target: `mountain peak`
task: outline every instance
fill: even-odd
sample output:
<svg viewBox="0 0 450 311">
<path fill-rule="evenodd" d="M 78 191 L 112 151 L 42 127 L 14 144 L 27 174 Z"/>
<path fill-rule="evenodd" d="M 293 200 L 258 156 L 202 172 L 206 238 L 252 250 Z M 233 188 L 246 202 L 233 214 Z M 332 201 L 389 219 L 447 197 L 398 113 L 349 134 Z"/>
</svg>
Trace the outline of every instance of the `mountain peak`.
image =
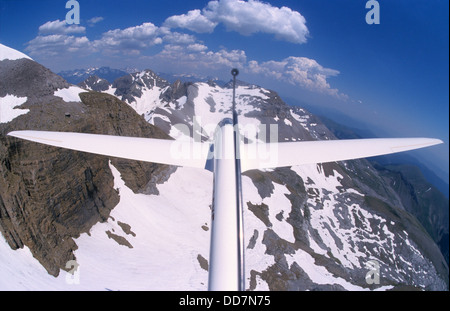
<svg viewBox="0 0 450 311">
<path fill-rule="evenodd" d="M 16 60 L 24 58 L 32 60 L 30 57 L 23 53 L 11 48 L 6 46 L 2 44 L 0 44 L 0 61 L 7 60 Z"/>
</svg>

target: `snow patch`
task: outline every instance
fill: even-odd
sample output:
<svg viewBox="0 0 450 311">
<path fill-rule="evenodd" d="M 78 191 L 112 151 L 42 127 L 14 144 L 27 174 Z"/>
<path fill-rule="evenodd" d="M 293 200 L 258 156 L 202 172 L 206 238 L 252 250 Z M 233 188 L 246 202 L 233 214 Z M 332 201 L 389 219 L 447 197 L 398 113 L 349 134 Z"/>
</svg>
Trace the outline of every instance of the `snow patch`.
<svg viewBox="0 0 450 311">
<path fill-rule="evenodd" d="M 15 108 L 23 104 L 27 101 L 27 97 L 17 97 L 13 95 L 8 95 L 0 98 L 0 123 L 6 123 L 10 122 L 17 117 L 26 114 L 31 110 L 27 109 L 23 109 Z"/>
<path fill-rule="evenodd" d="M 145 87 L 141 90 L 143 96 L 135 98 L 134 102 L 129 103 L 132 108 L 140 115 L 147 114 L 154 110 L 162 105 L 160 98 L 161 94 L 165 92 L 168 88 L 160 88 L 155 86 L 149 89 Z"/>
<path fill-rule="evenodd" d="M 134 194 L 125 184 L 116 168 L 110 164 L 114 179 L 114 186 L 120 193 L 120 202 L 112 211 L 108 220 L 93 226 L 88 234 L 82 234 L 75 242 L 79 248 L 74 252 L 78 266 L 79 283 L 71 284 L 66 279 L 72 275 L 62 271 L 56 279 L 47 273 L 27 248 L 13 251 L 1 235 L 0 240 L 0 290 L 62 290 L 66 291 L 107 290 L 175 290 L 186 291 L 207 289 L 208 273 L 199 265 L 198 256 L 209 259 L 210 231 L 205 231 L 204 226 L 210 227 L 210 205 L 212 201 L 212 174 L 207 171 L 184 168 L 178 168 L 164 184 L 158 186 L 159 195 Z M 113 239 L 108 238 L 108 232 L 125 239 L 131 246 L 121 245 Z M 127 232 L 123 229 L 124 223 L 130 227 Z"/>
<path fill-rule="evenodd" d="M 244 223 L 244 234 L 246 251 L 245 249 L 245 266 L 246 280 L 249 281 L 251 277 L 250 272 L 253 270 L 260 272 L 275 264 L 274 256 L 266 254 L 266 247 L 262 242 L 264 233 L 267 229 L 266 225 L 251 212 L 248 208 L 244 208 L 243 211 Z M 242 176 L 243 202 L 261 202 L 261 197 L 258 193 L 257 189 L 250 178 L 246 176 Z M 259 278 L 255 290 L 265 290 L 268 286 L 266 282 Z M 248 249 L 248 246 L 252 237 L 255 232 L 257 232 L 258 236 L 253 247 Z M 246 288 L 249 288 L 249 284 L 247 284 Z"/>
<path fill-rule="evenodd" d="M 75 86 L 70 86 L 69 88 L 61 89 L 55 91 L 54 96 L 60 97 L 66 102 L 81 102 L 81 100 L 79 96 L 80 93 L 85 92 L 87 92 L 85 90 L 79 87 Z"/>
<path fill-rule="evenodd" d="M 286 255 L 286 259 L 290 267 L 295 263 L 301 263 L 301 267 L 312 281 L 317 284 L 336 284 L 341 286 L 347 290 L 354 291 L 359 291 L 364 290 L 364 288 L 352 284 L 341 278 L 333 276 L 325 267 L 321 266 L 315 264 L 315 259 L 311 255 L 304 251 L 300 249 L 296 251 L 294 255 Z"/>
<path fill-rule="evenodd" d="M 30 57 L 16 50 L 6 46 L 2 44 L 0 44 L 0 61 L 7 60 L 14 60 L 23 59 L 28 59 L 32 60 Z"/>
<path fill-rule="evenodd" d="M 110 85 L 107 91 L 106 89 L 104 92 L 105 93 L 115 96 L 115 93 L 117 89 L 112 87 L 112 85 Z"/>
<path fill-rule="evenodd" d="M 50 290 L 64 287 L 65 281 L 65 277 L 61 275 L 60 277 L 56 278 L 48 274 L 41 264 L 34 258 L 28 247 L 24 246 L 24 248 L 13 251 L 6 241 L 2 234 L 0 234 L 0 291 L 7 291 L 40 290 Z"/>
<path fill-rule="evenodd" d="M 93 289 L 134 290 L 205 290 L 207 286 L 207 272 L 200 267 L 197 258 L 199 254 L 209 259 L 209 232 L 202 229 L 202 225 L 209 224 L 212 187 L 212 176 L 210 172 L 184 168 L 179 168 L 166 183 L 157 187 L 161 195 L 134 194 L 125 184 L 116 168 L 110 164 L 114 179 L 114 187 L 120 192 L 120 203 L 115 207 L 106 223 L 99 223 L 92 228 L 89 235 L 85 234 L 75 241 L 79 247 L 75 254 L 80 265 L 84 269 L 81 282 Z M 134 248 L 119 245 L 104 233 L 109 230 L 125 238 Z M 119 221 L 128 224 L 135 236 L 124 233 L 119 225 Z"/>
<path fill-rule="evenodd" d="M 183 96 L 177 100 L 179 110 L 180 108 L 181 110 L 184 106 L 187 100 L 187 97 L 185 96 Z"/>
</svg>

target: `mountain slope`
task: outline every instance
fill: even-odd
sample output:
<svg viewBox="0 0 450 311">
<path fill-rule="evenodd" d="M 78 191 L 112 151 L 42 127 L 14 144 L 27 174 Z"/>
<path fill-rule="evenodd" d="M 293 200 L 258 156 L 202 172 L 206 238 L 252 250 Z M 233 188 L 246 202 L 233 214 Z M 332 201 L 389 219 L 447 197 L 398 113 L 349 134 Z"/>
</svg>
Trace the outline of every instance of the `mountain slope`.
<svg viewBox="0 0 450 311">
<path fill-rule="evenodd" d="M 400 154 L 371 158 L 369 160 L 379 173 L 396 192 L 400 198 L 405 209 L 416 217 L 439 246 L 448 264 L 449 260 L 448 231 L 449 233 L 449 200 L 441 190 L 444 186 L 448 190 L 448 185 L 441 185 L 445 182 L 433 183 L 428 180 L 434 181 L 439 179 L 434 174 L 427 170 L 425 166 L 407 154 Z M 320 117 L 339 139 L 361 138 L 358 130 L 349 128 L 326 118 Z"/>
<path fill-rule="evenodd" d="M 58 275 L 68 261 L 74 258 L 73 252 L 77 247 L 73 240 L 83 232 L 87 232 L 95 223 L 106 220 L 110 212 L 119 201 L 119 197 L 113 186 L 113 177 L 108 165 L 108 160 L 101 157 L 33 144 L 5 136 L 10 130 L 29 129 L 79 131 L 108 134 L 168 138 L 164 133 L 150 125 L 125 104 L 112 96 L 99 93 L 84 93 L 84 90 L 70 85 L 60 77 L 30 59 L 0 60 L 0 73 L 2 77 L 0 88 L 0 109 L 3 111 L 4 99 L 13 96 L 23 98 L 20 108 L 29 112 L 0 123 L 0 231 L 12 249 L 29 248 L 34 257 L 54 276 Z M 157 192 L 151 185 L 157 181 L 157 175 L 168 167 L 158 165 L 126 161 L 119 159 L 111 159 L 122 173 L 129 187 L 136 191 Z"/>
<path fill-rule="evenodd" d="M 269 289 L 287 290 L 298 289 L 366 289 L 365 277 L 367 270 L 365 264 L 372 258 L 384 263 L 384 283 L 392 286 L 403 284 L 431 289 L 446 286 L 444 281 L 425 281 L 427 274 L 446 275 L 447 267 L 438 249 L 419 223 L 405 211 L 400 198 L 366 160 L 282 169 L 265 172 L 253 171 L 244 174 L 244 200 L 249 208 L 245 220 L 249 243 L 247 267 L 257 267 L 248 270 L 249 286 L 254 289 L 261 289 L 256 285 L 266 282 Z M 159 107 L 146 115 L 146 119 L 178 139 L 197 137 L 202 140 L 210 139 L 217 122 L 230 114 L 231 89 L 220 87 L 212 83 L 186 83 L 176 82 L 162 95 Z M 295 140 L 334 139 L 333 135 L 318 119 L 302 109 L 288 107 L 274 92 L 239 82 L 237 108 L 240 113 L 240 121 L 247 140 L 257 140 L 255 126 L 278 124 L 278 139 L 282 141 Z M 324 271 L 319 276 L 308 281 L 304 274 L 314 274 L 316 269 Z M 301 263 L 306 255 L 311 268 L 307 273 Z M 410 262 L 415 262 L 415 278 L 410 275 Z M 420 272 L 423 267 L 427 267 L 426 271 Z M 328 281 L 322 284 L 322 277 Z M 253 256 L 253 248 L 258 250 Z M 420 246 L 414 246 L 417 240 Z"/>
<path fill-rule="evenodd" d="M 448 264 L 449 261 L 449 248 L 448 244 L 449 236 L 449 229 L 448 225 L 449 213 L 449 201 L 442 193 L 431 184 L 427 182 L 419 168 L 411 165 L 394 165 L 382 166 L 375 166 L 380 173 L 397 193 L 402 200 L 402 202 L 406 209 L 418 219 L 439 246 Z"/>
</svg>

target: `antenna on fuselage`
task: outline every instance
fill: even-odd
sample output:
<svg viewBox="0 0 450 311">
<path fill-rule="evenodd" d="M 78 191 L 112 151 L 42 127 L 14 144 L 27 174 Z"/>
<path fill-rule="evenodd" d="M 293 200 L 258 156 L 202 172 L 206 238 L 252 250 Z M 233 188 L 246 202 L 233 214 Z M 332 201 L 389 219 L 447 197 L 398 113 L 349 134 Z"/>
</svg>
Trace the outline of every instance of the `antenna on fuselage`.
<svg viewBox="0 0 450 311">
<path fill-rule="evenodd" d="M 238 289 L 241 291 L 245 291 L 245 270 L 244 243 L 243 220 L 243 208 L 242 185 L 241 172 L 240 149 L 240 136 L 238 124 L 238 117 L 236 109 L 236 78 L 239 73 L 238 69 L 234 68 L 231 72 L 233 79 L 233 92 L 232 107 L 233 117 L 234 139 L 235 162 L 236 174 L 236 194 L 237 192 L 236 201 L 237 214 L 238 234 L 238 265 L 239 282 Z"/>
<path fill-rule="evenodd" d="M 236 104 L 235 100 L 236 92 L 236 78 L 239 74 L 239 70 L 235 68 L 233 69 L 232 69 L 231 73 L 233 77 L 233 97 L 232 101 L 233 119 L 233 126 L 236 127 L 238 122 L 237 117 Z M 236 131 L 236 128 L 235 129 Z"/>
</svg>

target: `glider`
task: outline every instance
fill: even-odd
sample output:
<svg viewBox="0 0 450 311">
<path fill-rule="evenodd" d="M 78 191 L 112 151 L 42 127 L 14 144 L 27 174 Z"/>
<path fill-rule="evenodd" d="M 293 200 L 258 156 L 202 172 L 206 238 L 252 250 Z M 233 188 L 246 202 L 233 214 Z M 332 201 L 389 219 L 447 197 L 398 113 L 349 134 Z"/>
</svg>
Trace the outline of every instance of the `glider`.
<svg viewBox="0 0 450 311">
<path fill-rule="evenodd" d="M 169 140 L 116 136 L 61 132 L 35 131 L 13 131 L 7 135 L 47 145 L 108 156 L 179 166 L 211 170 L 214 175 L 214 182 L 210 248 L 208 289 L 212 291 L 230 291 L 245 290 L 243 212 L 241 173 L 253 169 L 261 169 L 348 160 L 401 152 L 441 144 L 442 140 L 426 138 L 401 138 L 312 141 L 269 143 L 264 145 L 276 156 L 267 158 L 258 157 L 253 144 L 241 144 L 235 98 L 236 77 L 239 73 L 237 69 L 232 69 L 233 87 L 232 118 L 222 120 L 218 126 L 212 143 L 184 142 Z"/>
</svg>

